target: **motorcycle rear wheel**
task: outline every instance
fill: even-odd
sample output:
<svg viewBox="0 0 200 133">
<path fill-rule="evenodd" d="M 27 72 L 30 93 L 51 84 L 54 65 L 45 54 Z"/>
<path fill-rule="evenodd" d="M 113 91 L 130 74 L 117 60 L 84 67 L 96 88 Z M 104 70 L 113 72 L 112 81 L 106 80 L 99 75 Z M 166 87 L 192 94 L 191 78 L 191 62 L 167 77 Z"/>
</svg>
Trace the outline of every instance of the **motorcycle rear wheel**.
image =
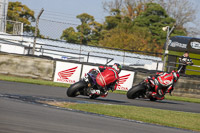
<svg viewBox="0 0 200 133">
<path fill-rule="evenodd" d="M 73 84 L 68 88 L 66 93 L 68 97 L 75 97 L 79 95 L 80 94 L 80 90 L 81 91 L 88 85 L 83 81 L 78 81 L 80 82 L 75 82 L 77 83 Z"/>
<path fill-rule="evenodd" d="M 150 101 L 156 101 L 157 99 L 152 97 L 148 99 L 150 99 Z"/>
</svg>

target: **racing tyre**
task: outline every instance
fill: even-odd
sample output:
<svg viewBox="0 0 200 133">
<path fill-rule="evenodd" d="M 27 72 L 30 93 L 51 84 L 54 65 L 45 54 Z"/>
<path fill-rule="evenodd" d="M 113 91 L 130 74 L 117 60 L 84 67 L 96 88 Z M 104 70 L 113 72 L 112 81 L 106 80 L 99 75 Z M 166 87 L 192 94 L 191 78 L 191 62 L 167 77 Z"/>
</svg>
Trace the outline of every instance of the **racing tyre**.
<svg viewBox="0 0 200 133">
<path fill-rule="evenodd" d="M 68 97 L 75 97 L 79 95 L 80 94 L 80 90 L 81 91 L 88 85 L 83 81 L 78 81 L 80 82 L 76 82 L 76 83 L 72 85 L 68 88 L 66 93 Z"/>
<path fill-rule="evenodd" d="M 152 97 L 151 96 L 150 101 L 156 101 L 157 99 Z"/>
<path fill-rule="evenodd" d="M 127 93 L 127 98 L 130 99 L 134 99 L 142 95 L 143 94 L 144 94 L 145 89 L 144 85 L 140 84 L 136 86 L 133 86 Z"/>
</svg>

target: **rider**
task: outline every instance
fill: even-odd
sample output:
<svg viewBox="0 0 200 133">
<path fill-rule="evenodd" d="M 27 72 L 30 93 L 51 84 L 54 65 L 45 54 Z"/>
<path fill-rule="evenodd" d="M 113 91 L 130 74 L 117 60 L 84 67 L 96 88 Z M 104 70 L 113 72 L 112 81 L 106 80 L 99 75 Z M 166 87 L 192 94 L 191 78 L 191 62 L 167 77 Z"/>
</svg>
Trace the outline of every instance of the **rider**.
<svg viewBox="0 0 200 133">
<path fill-rule="evenodd" d="M 179 63 L 182 63 L 180 64 L 179 64 L 178 69 L 180 69 L 182 67 L 181 71 L 179 72 L 185 74 L 186 66 L 189 65 L 193 65 L 192 59 L 189 57 L 189 52 L 187 51 L 184 52 L 186 53 L 182 54 L 184 55 L 179 58 Z"/>
<path fill-rule="evenodd" d="M 99 71 L 100 71 L 97 75 L 96 80 L 98 87 L 99 89 L 100 87 L 100 91 L 97 90 L 95 93 L 95 94 L 100 95 L 104 97 L 107 96 L 108 92 L 109 89 L 113 91 L 114 89 L 115 91 L 119 81 L 119 75 L 118 75 L 121 71 L 122 66 L 120 64 L 116 63 L 113 63 L 115 64 L 111 67 L 109 67 L 99 66 Z"/>
<path fill-rule="evenodd" d="M 177 71 L 173 71 L 170 73 L 163 72 L 161 73 L 157 73 L 156 76 L 151 76 L 151 77 L 149 76 L 146 81 L 149 82 L 151 82 L 152 87 L 155 88 L 154 93 L 153 91 L 150 95 L 159 100 L 165 99 L 164 98 L 165 92 L 171 93 L 169 94 L 171 95 L 172 90 L 173 92 L 174 85 L 178 80 L 180 76 L 178 72 Z"/>
</svg>

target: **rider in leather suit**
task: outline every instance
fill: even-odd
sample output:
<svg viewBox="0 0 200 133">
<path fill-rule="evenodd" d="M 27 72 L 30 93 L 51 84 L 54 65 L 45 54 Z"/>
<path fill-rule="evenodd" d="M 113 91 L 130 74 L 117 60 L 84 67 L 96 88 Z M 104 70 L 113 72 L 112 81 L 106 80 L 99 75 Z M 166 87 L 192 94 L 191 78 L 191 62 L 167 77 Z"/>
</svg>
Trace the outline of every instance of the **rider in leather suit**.
<svg viewBox="0 0 200 133">
<path fill-rule="evenodd" d="M 119 79 L 119 75 L 118 75 L 121 71 L 122 66 L 120 64 L 116 63 L 111 67 L 109 67 L 99 66 L 99 71 L 101 71 L 97 74 L 96 79 L 96 80 L 98 87 L 99 89 L 100 87 L 100 92 L 96 91 L 95 94 L 103 96 L 107 96 L 108 92 L 108 90 L 116 90 L 117 84 L 118 86 Z"/>
<path fill-rule="evenodd" d="M 149 76 L 146 81 L 149 82 L 151 82 L 151 85 L 153 85 L 154 90 L 155 91 L 150 94 L 150 95 L 155 98 L 159 100 L 165 99 L 164 98 L 164 96 L 166 92 L 170 93 L 170 95 L 173 90 L 175 82 L 176 83 L 180 76 L 178 72 L 177 71 L 173 71 L 170 73 L 165 73 L 167 72 L 162 73 L 158 73 L 154 76 Z"/>
</svg>

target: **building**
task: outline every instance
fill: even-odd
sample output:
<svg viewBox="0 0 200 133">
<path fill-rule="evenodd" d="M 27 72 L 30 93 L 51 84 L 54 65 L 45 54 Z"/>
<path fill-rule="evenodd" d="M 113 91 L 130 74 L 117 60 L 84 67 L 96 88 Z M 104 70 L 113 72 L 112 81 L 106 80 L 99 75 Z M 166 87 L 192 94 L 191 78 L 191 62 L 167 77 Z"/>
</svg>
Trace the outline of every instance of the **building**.
<svg viewBox="0 0 200 133">
<path fill-rule="evenodd" d="M 5 32 L 6 26 L 6 19 L 8 7 L 8 0 L 0 0 L 0 32 Z"/>
</svg>

